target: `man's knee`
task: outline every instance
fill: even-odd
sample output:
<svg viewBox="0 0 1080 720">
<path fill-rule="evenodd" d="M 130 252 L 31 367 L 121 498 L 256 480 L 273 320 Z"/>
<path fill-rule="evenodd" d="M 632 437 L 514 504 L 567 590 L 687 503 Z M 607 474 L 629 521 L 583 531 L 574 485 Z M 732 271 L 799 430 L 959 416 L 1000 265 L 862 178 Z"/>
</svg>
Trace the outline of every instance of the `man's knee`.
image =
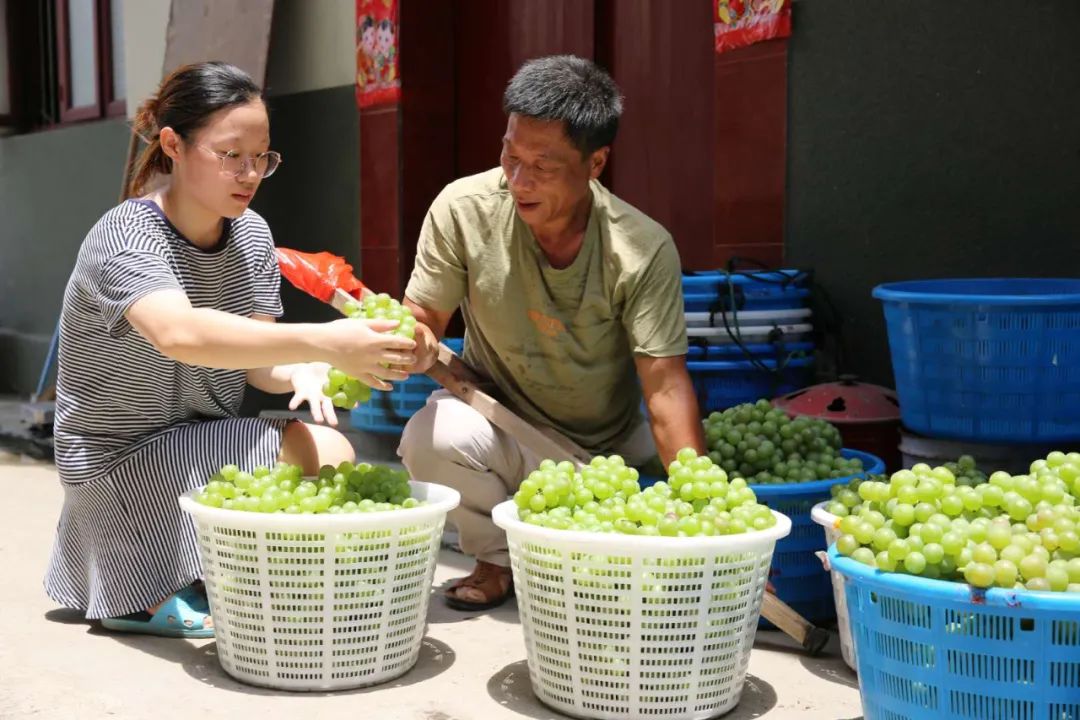
<svg viewBox="0 0 1080 720">
<path fill-rule="evenodd" d="M 398 452 L 404 463 L 415 476 L 422 468 L 441 463 L 452 463 L 475 470 L 487 469 L 491 447 L 495 440 L 494 432 L 489 422 L 476 411 L 456 399 L 431 401 L 412 416 L 404 429 Z"/>
</svg>

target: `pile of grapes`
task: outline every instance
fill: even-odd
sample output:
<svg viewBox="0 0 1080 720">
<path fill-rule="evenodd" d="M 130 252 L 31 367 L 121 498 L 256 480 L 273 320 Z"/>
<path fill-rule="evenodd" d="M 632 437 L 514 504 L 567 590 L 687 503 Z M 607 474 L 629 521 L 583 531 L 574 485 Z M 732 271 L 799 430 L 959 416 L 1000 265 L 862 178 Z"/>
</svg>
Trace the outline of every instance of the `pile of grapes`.
<svg viewBox="0 0 1080 720">
<path fill-rule="evenodd" d="M 832 499 L 826 507 L 828 512 L 839 517 L 858 514 L 862 509 L 863 500 L 858 491 L 862 483 L 868 481 L 881 481 L 888 482 L 888 476 L 875 475 L 864 478 L 860 477 L 854 478 L 846 484 L 841 483 L 832 486 L 831 491 Z M 976 461 L 970 456 L 961 456 L 956 462 L 949 461 L 943 465 L 954 477 L 956 486 L 974 487 L 987 481 L 987 476 L 976 468 Z M 921 472 L 925 472 L 927 465 L 917 465 Z"/>
<path fill-rule="evenodd" d="M 882 571 L 903 572 L 935 579 L 963 581 L 977 587 L 1025 588 L 1031 590 L 1080 592 L 1080 465 L 1080 454 L 1055 452 L 1031 465 L 1029 474 L 1012 476 L 1004 472 L 993 473 L 985 483 L 972 486 L 958 484 L 955 474 L 947 467 L 931 468 L 924 464 L 894 473 L 888 481 L 867 481 L 857 487 L 860 504 L 850 506 L 839 496 L 851 490 L 844 488 L 836 498 L 849 512 L 840 519 L 837 551 Z"/>
<path fill-rule="evenodd" d="M 324 465 L 316 479 L 303 479 L 301 467 L 280 463 L 272 469 L 262 466 L 249 473 L 241 470 L 235 465 L 226 465 L 210 479 L 209 483 L 193 497 L 197 503 L 212 507 L 261 513 L 318 514 L 363 513 L 417 507 L 423 503 L 412 497 L 407 472 L 363 463 L 356 465 L 345 462 L 336 468 Z"/>
<path fill-rule="evenodd" d="M 772 527 L 777 522 L 768 508 L 757 503 L 755 494 L 741 477 L 729 480 L 727 473 L 706 456 L 698 457 L 694 449 L 684 448 L 669 466 L 669 482 L 659 482 L 641 491 L 637 471 L 627 466 L 621 456 L 596 457 L 578 473 L 572 463 L 546 460 L 524 480 L 514 497 L 522 521 L 547 528 L 637 535 L 693 537 L 737 534 Z"/>
<path fill-rule="evenodd" d="M 756 403 L 739 405 L 720 412 L 712 412 L 704 422 L 704 430 L 712 461 L 730 474 L 742 477 L 753 484 L 796 483 L 851 476 L 863 470 L 861 460 L 847 459 L 840 456 L 841 439 L 838 429 L 823 420 L 803 417 L 791 419 L 782 410 L 775 408 L 765 399 Z"/>
<path fill-rule="evenodd" d="M 416 321 L 410 309 L 384 293 L 366 296 L 362 302 L 347 302 L 342 309 L 348 318 L 369 319 L 386 319 L 399 321 L 399 326 L 390 332 L 413 340 L 415 333 Z M 371 387 L 337 369 L 331 369 L 328 375 L 328 381 L 323 388 L 323 393 L 331 399 L 336 408 L 350 409 L 361 403 L 367 403 L 371 397 Z"/>
</svg>

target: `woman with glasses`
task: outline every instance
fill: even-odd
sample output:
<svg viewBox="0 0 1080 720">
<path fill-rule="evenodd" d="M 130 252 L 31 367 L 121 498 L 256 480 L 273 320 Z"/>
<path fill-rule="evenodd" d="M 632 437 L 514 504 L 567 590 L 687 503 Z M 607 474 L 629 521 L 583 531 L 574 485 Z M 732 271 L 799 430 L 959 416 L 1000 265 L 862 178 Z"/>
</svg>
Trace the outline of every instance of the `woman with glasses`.
<svg viewBox="0 0 1080 720">
<path fill-rule="evenodd" d="M 45 585 L 50 597 L 113 630 L 181 637 L 210 637 L 213 633 L 192 524 L 179 510 L 177 496 L 202 484 L 222 466 L 233 463 L 248 471 L 282 461 L 302 466 L 307 475 L 323 465 L 354 459 L 346 438 L 329 427 L 272 419 L 237 417 L 247 384 L 270 393 L 292 393 L 291 409 L 309 403 L 314 421 L 337 424 L 333 408 L 321 390 L 331 364 L 379 389 L 407 376 L 398 368 L 413 364 L 413 341 L 384 333 L 396 322 L 341 320 L 319 324 L 275 324 L 282 312 L 279 273 L 271 234 L 264 220 L 248 207 L 259 185 L 281 165 L 281 156 L 269 149 L 269 121 L 260 88 L 242 70 L 224 63 L 206 63 L 179 68 L 138 111 L 134 130 L 150 145 L 142 155 L 127 201 L 105 214 L 86 236 L 67 287 L 62 308 L 55 432 L 56 462 L 66 495 Z"/>
</svg>

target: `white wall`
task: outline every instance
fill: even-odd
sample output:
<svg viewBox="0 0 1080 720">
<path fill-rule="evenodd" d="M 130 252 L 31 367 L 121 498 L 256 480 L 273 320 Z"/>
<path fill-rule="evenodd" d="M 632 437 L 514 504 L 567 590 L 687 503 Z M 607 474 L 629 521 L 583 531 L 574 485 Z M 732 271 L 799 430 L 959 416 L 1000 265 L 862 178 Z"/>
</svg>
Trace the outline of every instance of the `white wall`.
<svg viewBox="0 0 1080 720">
<path fill-rule="evenodd" d="M 170 9 L 170 0 L 119 0 L 123 5 L 124 49 L 127 96 L 127 115 L 132 118 L 143 100 L 155 91 L 161 79 L 165 48 L 165 38 Z"/>
<path fill-rule="evenodd" d="M 355 0 L 277 0 L 275 6 L 266 84 L 270 95 L 280 95 L 355 84 Z"/>
<path fill-rule="evenodd" d="M 267 89 L 272 96 L 353 84 L 355 80 L 355 0 L 276 0 L 267 70 Z M 128 116 L 132 118 L 140 102 L 155 90 L 161 79 L 171 0 L 112 0 L 123 3 L 124 51 L 128 97 Z"/>
</svg>

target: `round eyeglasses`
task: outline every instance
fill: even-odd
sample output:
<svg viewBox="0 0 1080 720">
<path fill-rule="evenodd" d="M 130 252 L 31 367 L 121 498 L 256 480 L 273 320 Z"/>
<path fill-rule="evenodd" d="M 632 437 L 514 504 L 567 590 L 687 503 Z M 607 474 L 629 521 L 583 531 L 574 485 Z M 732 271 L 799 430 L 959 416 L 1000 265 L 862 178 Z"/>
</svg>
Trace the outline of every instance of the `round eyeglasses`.
<svg viewBox="0 0 1080 720">
<path fill-rule="evenodd" d="M 271 176 L 283 162 L 281 154 L 275 151 L 267 151 L 251 157 L 244 157 L 233 151 L 223 152 L 214 150 L 204 145 L 197 146 L 221 160 L 221 172 L 237 177 L 247 173 L 250 166 L 260 178 L 266 178 Z"/>
</svg>

